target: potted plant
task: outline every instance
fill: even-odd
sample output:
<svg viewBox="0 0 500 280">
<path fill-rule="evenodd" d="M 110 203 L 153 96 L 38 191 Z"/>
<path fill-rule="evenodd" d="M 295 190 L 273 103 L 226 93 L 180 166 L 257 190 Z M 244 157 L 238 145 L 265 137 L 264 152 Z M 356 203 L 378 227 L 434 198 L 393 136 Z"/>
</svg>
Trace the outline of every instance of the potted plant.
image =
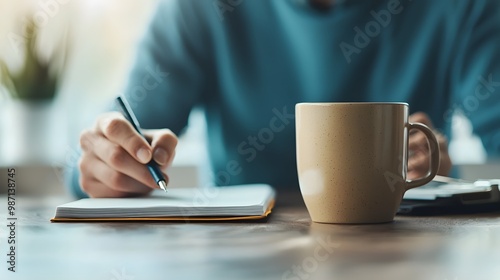
<svg viewBox="0 0 500 280">
<path fill-rule="evenodd" d="M 57 135 L 53 135 L 56 119 L 54 102 L 60 81 L 60 73 L 56 72 L 59 65 L 66 60 L 66 43 L 56 52 L 59 56 L 59 60 L 54 57 L 45 61 L 38 55 L 37 46 L 38 30 L 36 24 L 32 21 L 28 21 L 25 26 L 25 35 L 23 44 L 24 50 L 24 62 L 20 70 L 12 71 L 4 61 L 0 60 L 0 85 L 10 98 L 2 105 L 3 117 L 0 121 L 4 123 L 0 136 L 0 163 L 7 165 L 27 165 L 50 161 L 51 143 Z"/>
</svg>

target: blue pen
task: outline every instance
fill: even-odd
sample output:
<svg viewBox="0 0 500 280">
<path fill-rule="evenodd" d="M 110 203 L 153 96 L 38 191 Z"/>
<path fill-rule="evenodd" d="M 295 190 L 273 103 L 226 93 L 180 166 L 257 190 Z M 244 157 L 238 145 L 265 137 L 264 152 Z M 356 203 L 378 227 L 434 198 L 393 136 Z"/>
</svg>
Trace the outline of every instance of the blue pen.
<svg viewBox="0 0 500 280">
<path fill-rule="evenodd" d="M 126 100 L 119 95 L 116 100 L 122 112 L 125 117 L 132 125 L 137 132 L 146 140 L 145 136 L 141 133 L 140 126 L 138 121 Z M 167 185 L 165 180 L 161 172 L 157 163 L 153 159 L 146 165 L 155 181 L 163 191 L 167 192 Z"/>
</svg>

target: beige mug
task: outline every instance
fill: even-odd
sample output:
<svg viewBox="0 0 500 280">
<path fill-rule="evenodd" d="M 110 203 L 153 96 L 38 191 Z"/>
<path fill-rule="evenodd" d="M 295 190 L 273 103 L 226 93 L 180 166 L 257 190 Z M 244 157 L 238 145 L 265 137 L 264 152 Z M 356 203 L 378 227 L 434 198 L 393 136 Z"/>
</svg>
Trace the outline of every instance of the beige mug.
<svg viewBox="0 0 500 280">
<path fill-rule="evenodd" d="M 418 123 L 409 123 L 409 106 L 405 103 L 300 103 L 296 105 L 296 134 L 297 164 L 300 190 L 309 213 L 313 221 L 324 223 L 379 223 L 393 221 L 405 191 L 425 184 L 431 181 L 437 173 L 439 166 L 439 147 L 434 133 L 425 125 Z M 414 180 L 406 180 L 407 168 L 409 131 L 414 129 L 423 132 L 427 137 L 431 155 L 430 170 L 425 177 Z"/>
</svg>

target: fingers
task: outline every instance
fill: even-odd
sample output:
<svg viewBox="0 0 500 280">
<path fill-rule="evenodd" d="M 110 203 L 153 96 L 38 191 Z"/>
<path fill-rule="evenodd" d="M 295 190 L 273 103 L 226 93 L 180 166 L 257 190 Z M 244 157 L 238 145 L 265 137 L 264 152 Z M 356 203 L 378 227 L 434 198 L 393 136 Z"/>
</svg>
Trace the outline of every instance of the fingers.
<svg viewBox="0 0 500 280">
<path fill-rule="evenodd" d="M 108 113 L 99 118 L 97 122 L 96 130 L 111 142 L 116 144 L 121 147 L 136 160 L 144 164 L 149 162 L 152 157 L 152 150 L 149 144 L 133 127 L 120 113 L 116 112 Z"/>
<path fill-rule="evenodd" d="M 408 164 L 408 172 L 415 173 L 421 175 L 420 177 L 425 176 L 429 170 L 430 164 L 430 155 L 428 141 L 424 134 L 418 130 L 416 133 L 410 134 L 408 147 L 409 151 Z"/>
<path fill-rule="evenodd" d="M 421 131 L 417 131 L 411 134 L 410 133 L 408 148 L 409 148 L 408 167 L 408 175 L 409 179 L 413 179 L 420 178 L 426 176 L 429 171 L 430 167 L 430 160 L 431 152 L 437 152 L 435 151 L 429 151 L 428 139 Z"/>
<path fill-rule="evenodd" d="M 152 189 L 133 179 L 128 176 L 117 171 L 111 168 L 91 154 L 87 154 L 81 158 L 79 165 L 81 172 L 80 181 L 80 185 L 83 191 L 93 197 L 123 197 L 134 196 L 147 193 L 152 190 Z"/>
<path fill-rule="evenodd" d="M 409 150 L 413 153 L 417 151 L 421 151 L 425 152 L 429 149 L 427 137 L 426 138 L 425 134 L 417 130 L 412 130 L 416 132 L 410 133 L 408 146 Z"/>
<path fill-rule="evenodd" d="M 110 189 L 106 186 L 100 182 L 93 178 L 80 177 L 80 185 L 83 191 L 93 198 L 99 197 L 103 198 L 126 197 L 130 194 L 122 192 L 121 192 Z"/>
<path fill-rule="evenodd" d="M 84 133 L 82 136 L 82 147 L 84 142 L 89 143 L 93 143 L 94 147 L 89 152 L 92 156 L 101 161 L 107 166 L 120 173 L 132 178 L 137 181 L 151 188 L 159 188 L 145 165 L 137 161 L 121 147 L 113 143 L 100 134 L 94 133 Z M 100 171 L 94 168 L 91 172 L 102 182 L 108 182 L 103 178 L 97 177 L 94 173 Z M 111 187 L 116 187 L 113 185 L 108 185 Z M 127 185 L 123 186 L 127 188 Z"/>
<path fill-rule="evenodd" d="M 428 153 L 419 151 L 419 152 L 414 153 L 408 160 L 408 178 L 413 180 L 414 179 L 420 178 L 426 176 L 429 171 L 430 165 L 430 158 Z"/>
<path fill-rule="evenodd" d="M 417 150 L 428 151 L 428 141 L 424 134 L 417 130 L 411 130 L 409 140 L 409 148 L 413 153 Z M 413 123 L 421 123 L 427 126 L 432 130 L 434 130 L 433 124 L 428 115 L 422 112 L 417 112 L 409 116 L 409 121 Z M 436 136 L 439 134 L 435 132 Z"/>
<path fill-rule="evenodd" d="M 414 132 L 410 132 L 408 149 L 409 147 L 408 168 L 408 178 L 413 179 L 420 178 L 427 175 L 430 165 L 430 159 L 431 153 L 437 151 L 429 151 L 428 140 L 422 132 L 414 130 Z M 451 169 L 452 164 L 448 152 L 448 142 L 446 137 L 439 132 L 434 130 L 432 122 L 428 116 L 424 113 L 418 112 L 410 116 L 410 122 L 416 122 L 425 124 L 433 131 L 439 144 L 440 162 L 438 173 L 440 175 L 448 175 Z"/>
<path fill-rule="evenodd" d="M 433 129 L 434 126 L 429 116 L 426 114 L 422 112 L 417 112 L 409 116 L 409 121 L 413 123 L 421 123 L 427 126 L 432 129 Z"/>
<path fill-rule="evenodd" d="M 94 129 L 84 131 L 79 139 L 83 151 L 80 161 L 80 183 L 82 190 L 92 197 L 120 197 L 144 194 L 158 187 L 145 164 L 149 162 L 153 157 L 160 167 L 167 183 L 169 178 L 166 174 L 166 170 L 173 160 L 177 143 L 177 136 L 168 129 L 145 131 L 150 140 L 151 144 L 135 130 L 133 126 L 119 113 L 106 113 L 99 118 Z"/>
<path fill-rule="evenodd" d="M 177 137 L 173 132 L 168 129 L 163 129 L 159 130 L 145 130 L 144 133 L 147 138 L 151 139 L 151 144 L 153 151 L 153 158 L 160 166 L 163 172 L 166 172 L 166 170 L 171 164 L 175 156 L 175 149 L 177 145 L 178 141 Z"/>
</svg>

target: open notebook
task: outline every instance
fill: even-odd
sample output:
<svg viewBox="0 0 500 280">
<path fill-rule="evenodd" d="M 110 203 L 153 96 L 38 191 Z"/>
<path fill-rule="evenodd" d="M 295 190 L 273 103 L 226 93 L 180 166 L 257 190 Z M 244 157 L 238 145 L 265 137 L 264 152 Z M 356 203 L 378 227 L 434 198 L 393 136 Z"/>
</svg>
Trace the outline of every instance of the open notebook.
<svg viewBox="0 0 500 280">
<path fill-rule="evenodd" d="M 186 221 L 213 221 L 263 219 L 269 215 L 274 204 L 275 192 L 269 185 L 256 184 L 225 187 L 215 187 L 207 189 L 192 188 L 188 189 L 169 189 L 168 194 L 161 191 L 154 191 L 150 196 L 130 198 L 91 198 L 83 199 L 58 206 L 54 217 L 51 221 L 56 222 L 79 221 L 151 221 L 155 220 Z"/>
</svg>

